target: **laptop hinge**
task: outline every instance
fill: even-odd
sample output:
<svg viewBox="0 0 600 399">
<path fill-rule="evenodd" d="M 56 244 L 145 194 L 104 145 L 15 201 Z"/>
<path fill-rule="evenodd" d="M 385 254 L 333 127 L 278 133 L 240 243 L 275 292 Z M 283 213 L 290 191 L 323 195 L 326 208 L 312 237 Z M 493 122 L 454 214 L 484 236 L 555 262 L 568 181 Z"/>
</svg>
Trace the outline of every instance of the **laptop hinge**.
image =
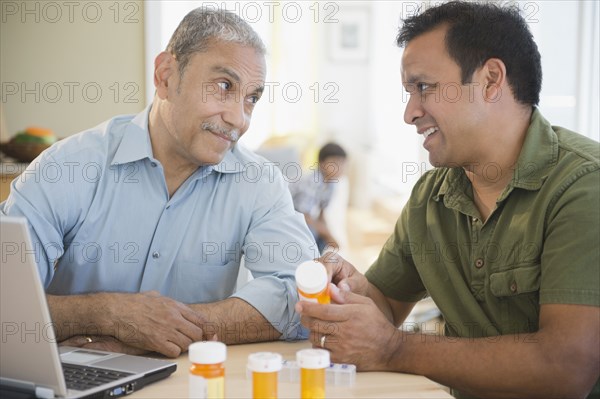
<svg viewBox="0 0 600 399">
<path fill-rule="evenodd" d="M 38 386 L 30 382 L 3 377 L 0 377 L 0 386 L 2 390 L 13 392 L 24 397 L 33 397 L 41 399 L 52 399 L 55 397 L 53 389 L 44 387 Z"/>
</svg>

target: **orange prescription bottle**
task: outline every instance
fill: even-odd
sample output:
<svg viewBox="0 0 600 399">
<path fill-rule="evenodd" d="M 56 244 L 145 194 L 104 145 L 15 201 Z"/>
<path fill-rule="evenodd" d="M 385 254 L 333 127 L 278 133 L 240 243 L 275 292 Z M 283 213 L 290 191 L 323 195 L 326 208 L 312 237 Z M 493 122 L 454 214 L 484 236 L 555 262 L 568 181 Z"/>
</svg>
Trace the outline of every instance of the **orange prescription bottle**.
<svg viewBox="0 0 600 399">
<path fill-rule="evenodd" d="M 226 359 L 226 345 L 220 342 L 212 341 L 192 343 L 189 347 L 189 359 L 192 364 L 189 370 L 189 398 L 200 399 L 222 399 L 225 397 L 224 392 L 225 372 L 224 363 Z"/>
<path fill-rule="evenodd" d="M 298 292 L 300 300 L 308 301 L 323 304 L 330 304 L 330 299 L 327 272 L 324 265 L 322 263 L 314 261 L 306 261 L 299 265 L 296 270 L 295 275 Z"/>
<path fill-rule="evenodd" d="M 297 352 L 296 357 L 297 363 L 300 368 L 300 385 L 301 393 L 300 398 L 305 399 L 325 399 L 325 370 L 330 364 L 330 356 L 329 351 L 321 349 L 305 349 Z"/>
<path fill-rule="evenodd" d="M 278 396 L 278 373 L 282 368 L 282 357 L 280 354 L 269 352 L 259 352 L 248 355 L 248 367 L 252 372 L 253 398 L 276 399 Z"/>
</svg>

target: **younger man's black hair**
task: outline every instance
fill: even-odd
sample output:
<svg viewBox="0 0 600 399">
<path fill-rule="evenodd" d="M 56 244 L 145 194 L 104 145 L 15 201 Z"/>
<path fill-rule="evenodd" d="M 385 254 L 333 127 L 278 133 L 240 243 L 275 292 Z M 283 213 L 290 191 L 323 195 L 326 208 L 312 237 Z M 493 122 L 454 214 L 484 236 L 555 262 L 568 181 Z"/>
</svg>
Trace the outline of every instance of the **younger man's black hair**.
<svg viewBox="0 0 600 399">
<path fill-rule="evenodd" d="M 445 40 L 447 50 L 451 58 L 460 66 L 462 84 L 468 83 L 476 69 L 480 67 L 490 58 L 497 58 L 503 61 L 507 70 L 507 80 L 516 100 L 523 104 L 538 105 L 542 82 L 541 58 L 536 44 L 525 20 L 521 15 L 517 7 L 509 7 L 486 3 L 453 1 L 426 10 L 420 14 L 405 19 L 397 36 L 397 45 L 402 48 L 413 39 L 442 25 L 449 25 Z"/>
</svg>

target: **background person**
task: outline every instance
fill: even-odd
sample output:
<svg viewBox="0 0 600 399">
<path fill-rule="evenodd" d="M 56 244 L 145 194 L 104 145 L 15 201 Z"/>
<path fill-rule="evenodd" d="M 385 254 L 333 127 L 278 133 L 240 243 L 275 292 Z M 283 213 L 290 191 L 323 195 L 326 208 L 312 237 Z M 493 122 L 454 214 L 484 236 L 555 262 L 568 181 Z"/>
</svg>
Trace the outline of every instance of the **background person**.
<svg viewBox="0 0 600 399">
<path fill-rule="evenodd" d="M 298 182 L 291 183 L 290 187 L 295 209 L 304 215 L 307 224 L 314 236 L 320 253 L 327 247 L 339 248 L 338 242 L 331 233 L 324 214 L 325 210 L 330 202 L 339 179 L 345 174 L 347 154 L 341 146 L 335 143 L 327 143 L 319 150 L 318 159 L 318 168 L 314 173 L 310 172 L 304 174 Z"/>
</svg>

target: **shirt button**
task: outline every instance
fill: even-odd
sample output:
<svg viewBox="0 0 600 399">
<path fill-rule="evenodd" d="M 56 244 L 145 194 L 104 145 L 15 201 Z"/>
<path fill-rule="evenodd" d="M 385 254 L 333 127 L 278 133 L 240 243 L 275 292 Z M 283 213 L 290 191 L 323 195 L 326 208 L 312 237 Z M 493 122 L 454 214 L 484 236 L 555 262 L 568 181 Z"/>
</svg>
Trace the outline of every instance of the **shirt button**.
<svg viewBox="0 0 600 399">
<path fill-rule="evenodd" d="M 156 251 L 152 253 L 152 257 L 155 259 L 158 259 L 160 257 L 160 253 L 157 251 Z"/>
<path fill-rule="evenodd" d="M 510 286 L 510 291 L 514 293 L 518 292 L 517 291 L 517 287 L 518 289 L 516 281 L 513 281 Z"/>
<path fill-rule="evenodd" d="M 154 167 L 158 166 L 157 165 L 157 163 L 155 162 L 151 162 L 151 166 Z"/>
<path fill-rule="evenodd" d="M 170 207 L 170 205 L 168 205 L 167 204 L 166 209 L 169 209 Z"/>
<path fill-rule="evenodd" d="M 478 218 L 474 217 L 472 219 L 473 224 L 474 223 L 478 222 Z"/>
<path fill-rule="evenodd" d="M 478 268 L 478 269 L 483 267 L 485 263 L 483 259 L 481 258 L 480 258 L 475 261 L 475 267 Z"/>
</svg>

